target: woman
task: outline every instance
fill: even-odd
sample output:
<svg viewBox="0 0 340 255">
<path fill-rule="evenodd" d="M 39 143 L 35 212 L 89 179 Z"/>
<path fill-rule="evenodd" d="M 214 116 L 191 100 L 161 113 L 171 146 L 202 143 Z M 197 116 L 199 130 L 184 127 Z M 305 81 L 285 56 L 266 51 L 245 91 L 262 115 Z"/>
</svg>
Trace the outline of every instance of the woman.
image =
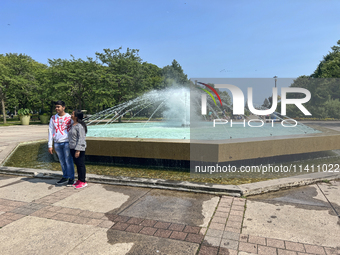
<svg viewBox="0 0 340 255">
<path fill-rule="evenodd" d="M 77 189 L 83 188 L 87 186 L 86 180 L 85 155 L 86 142 L 85 139 L 87 131 L 86 125 L 83 121 L 83 113 L 79 110 L 74 110 L 71 117 L 74 122 L 69 132 L 69 143 L 70 151 L 77 168 L 78 180 L 72 185 Z"/>
</svg>

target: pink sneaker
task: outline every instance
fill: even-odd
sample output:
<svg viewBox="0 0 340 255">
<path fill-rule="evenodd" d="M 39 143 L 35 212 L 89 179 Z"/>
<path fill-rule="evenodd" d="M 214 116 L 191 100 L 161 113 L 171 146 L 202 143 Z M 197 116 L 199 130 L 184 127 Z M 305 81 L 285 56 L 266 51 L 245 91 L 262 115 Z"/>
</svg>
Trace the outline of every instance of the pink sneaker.
<svg viewBox="0 0 340 255">
<path fill-rule="evenodd" d="M 78 189 L 83 188 L 87 186 L 87 183 L 85 182 L 81 182 L 81 180 L 77 186 L 75 186 L 75 189 Z"/>
<path fill-rule="evenodd" d="M 77 180 L 72 186 L 76 187 L 77 186 L 79 185 L 81 181 L 79 180 Z"/>
</svg>

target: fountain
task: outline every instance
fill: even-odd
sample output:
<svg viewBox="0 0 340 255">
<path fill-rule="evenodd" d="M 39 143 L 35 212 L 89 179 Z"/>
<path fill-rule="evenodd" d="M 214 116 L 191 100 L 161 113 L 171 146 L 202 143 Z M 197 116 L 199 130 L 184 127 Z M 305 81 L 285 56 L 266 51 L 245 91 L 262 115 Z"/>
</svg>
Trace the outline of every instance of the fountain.
<svg viewBox="0 0 340 255">
<path fill-rule="evenodd" d="M 190 89 L 181 87 L 183 88 L 171 88 L 158 91 L 154 90 L 127 102 L 105 110 L 91 116 L 84 120 L 88 123 L 88 137 L 118 137 L 141 138 L 155 138 L 178 139 L 190 139 L 190 133 L 189 127 L 190 119 Z M 142 121 L 138 120 L 143 117 L 148 119 Z"/>
<path fill-rule="evenodd" d="M 317 133 L 318 131 L 305 125 L 298 123 L 295 127 L 288 130 L 281 125 L 277 125 L 273 126 L 273 122 L 281 121 L 288 118 L 277 113 L 271 114 L 272 123 L 266 123 L 260 130 L 251 129 L 249 124 L 242 127 L 238 126 L 233 128 L 229 128 L 217 122 L 213 132 L 206 132 L 207 129 L 211 129 L 211 122 L 208 122 L 206 116 L 202 116 L 194 109 L 199 109 L 200 103 L 201 91 L 194 88 L 179 87 L 160 90 L 154 90 L 132 100 L 104 110 L 88 117 L 85 120 L 88 126 L 88 137 L 115 137 L 138 138 L 179 139 L 190 139 L 190 131 L 194 131 L 195 137 L 199 134 L 199 139 L 212 140 L 220 140 L 234 138 L 243 138 L 290 135 L 295 134 Z M 224 120 L 226 116 L 219 106 L 214 106 L 211 98 L 208 99 L 208 108 L 217 120 Z M 253 115 L 252 118 L 244 115 L 238 122 L 253 120 L 263 120 L 259 117 Z M 196 127 L 200 129 L 190 130 L 190 122 L 194 122 Z M 224 101 L 226 108 L 231 109 L 230 102 Z M 137 119 L 142 116 L 148 118 L 142 122 Z M 246 133 L 241 130 L 246 128 Z"/>
<path fill-rule="evenodd" d="M 256 119 L 260 120 L 259 116 L 241 116 L 239 120 L 234 120 L 234 127 L 218 124 L 213 128 L 213 121 L 209 121 L 206 116 L 200 116 L 200 99 L 203 92 L 197 88 L 178 87 L 149 92 L 132 100 L 89 116 L 86 120 L 88 127 L 88 146 L 87 153 L 89 161 L 142 165 L 150 165 L 170 167 L 180 167 L 189 168 L 191 162 L 234 162 L 262 158 L 271 158 L 281 156 L 339 149 L 340 137 L 338 133 L 328 131 L 324 132 L 299 123 L 295 127 L 292 123 L 290 128 L 284 127 L 278 122 L 265 123 L 261 128 L 252 128 L 243 122 Z M 222 120 L 226 118 L 222 109 L 209 98 L 206 105 L 214 118 Z M 282 121 L 289 118 L 274 112 L 273 117 Z M 226 107 L 231 108 L 230 102 L 224 101 Z M 144 116 L 144 120 L 139 119 Z"/>
</svg>

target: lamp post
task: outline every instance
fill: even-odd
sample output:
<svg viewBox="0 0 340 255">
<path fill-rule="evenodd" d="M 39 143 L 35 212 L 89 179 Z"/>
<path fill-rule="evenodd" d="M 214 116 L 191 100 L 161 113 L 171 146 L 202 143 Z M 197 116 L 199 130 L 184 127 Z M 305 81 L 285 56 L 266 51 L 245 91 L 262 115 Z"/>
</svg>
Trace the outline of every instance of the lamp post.
<svg viewBox="0 0 340 255">
<path fill-rule="evenodd" d="M 279 77 L 276 76 L 272 77 L 275 79 L 275 89 L 277 87 L 276 82 L 277 84 L 277 78 Z"/>
</svg>

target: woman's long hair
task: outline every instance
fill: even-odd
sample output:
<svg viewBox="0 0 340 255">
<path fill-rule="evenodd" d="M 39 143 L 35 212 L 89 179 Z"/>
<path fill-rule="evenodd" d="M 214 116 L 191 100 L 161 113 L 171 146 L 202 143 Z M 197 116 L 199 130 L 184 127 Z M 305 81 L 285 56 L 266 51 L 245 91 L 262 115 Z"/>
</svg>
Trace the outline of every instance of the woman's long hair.
<svg viewBox="0 0 340 255">
<path fill-rule="evenodd" d="M 87 127 L 84 121 L 83 120 L 83 114 L 81 110 L 74 110 L 74 114 L 77 119 L 78 123 L 80 123 L 83 127 L 85 131 L 86 134 L 87 132 Z"/>
</svg>

